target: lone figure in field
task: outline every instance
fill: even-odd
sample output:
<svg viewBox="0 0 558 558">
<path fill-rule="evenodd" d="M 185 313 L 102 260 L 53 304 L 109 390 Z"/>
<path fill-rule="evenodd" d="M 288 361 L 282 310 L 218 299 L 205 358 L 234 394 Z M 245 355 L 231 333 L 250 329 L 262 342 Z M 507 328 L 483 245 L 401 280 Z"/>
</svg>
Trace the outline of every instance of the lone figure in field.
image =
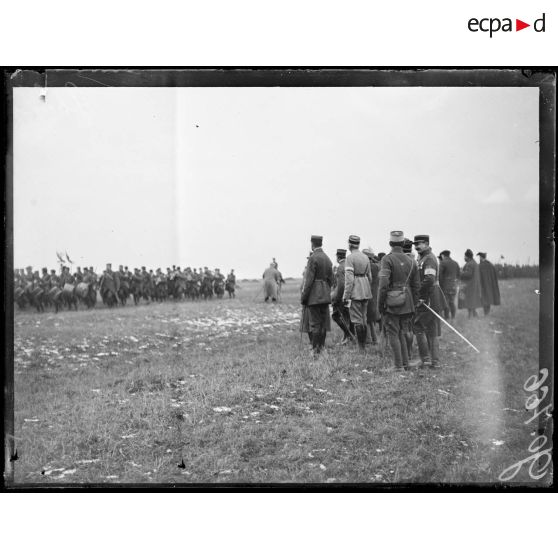
<svg viewBox="0 0 558 558">
<path fill-rule="evenodd" d="M 265 302 L 268 302 L 270 298 L 272 302 L 276 302 L 278 295 L 278 287 L 282 278 L 280 274 L 276 268 L 273 263 L 263 272 L 264 286 L 264 298 Z"/>
</svg>

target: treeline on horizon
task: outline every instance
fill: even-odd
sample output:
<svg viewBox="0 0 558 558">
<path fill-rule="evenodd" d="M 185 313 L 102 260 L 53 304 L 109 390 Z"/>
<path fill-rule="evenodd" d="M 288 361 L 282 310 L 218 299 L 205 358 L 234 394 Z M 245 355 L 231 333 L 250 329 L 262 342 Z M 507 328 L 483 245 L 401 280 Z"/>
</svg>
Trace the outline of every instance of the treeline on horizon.
<svg viewBox="0 0 558 558">
<path fill-rule="evenodd" d="M 514 265 L 497 263 L 494 265 L 498 273 L 498 277 L 502 279 L 515 278 L 526 278 L 539 277 L 539 265 L 521 264 L 516 264 Z"/>
<path fill-rule="evenodd" d="M 514 265 L 497 263 L 494 265 L 497 271 L 498 277 L 501 279 L 524 278 L 539 278 L 539 265 L 523 264 L 516 264 Z M 243 279 L 239 282 L 258 282 L 262 279 Z M 286 277 L 284 281 L 290 281 L 301 278 Z"/>
</svg>

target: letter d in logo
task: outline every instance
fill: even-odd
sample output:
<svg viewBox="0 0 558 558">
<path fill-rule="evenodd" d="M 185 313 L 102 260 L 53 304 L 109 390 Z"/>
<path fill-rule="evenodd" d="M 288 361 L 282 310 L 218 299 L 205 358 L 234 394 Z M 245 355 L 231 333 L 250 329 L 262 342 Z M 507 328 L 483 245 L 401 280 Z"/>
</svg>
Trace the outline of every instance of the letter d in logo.
<svg viewBox="0 0 558 558">
<path fill-rule="evenodd" d="M 538 19 L 534 21 L 533 27 L 536 32 L 545 32 L 545 13 L 543 13 L 541 18 Z"/>
</svg>

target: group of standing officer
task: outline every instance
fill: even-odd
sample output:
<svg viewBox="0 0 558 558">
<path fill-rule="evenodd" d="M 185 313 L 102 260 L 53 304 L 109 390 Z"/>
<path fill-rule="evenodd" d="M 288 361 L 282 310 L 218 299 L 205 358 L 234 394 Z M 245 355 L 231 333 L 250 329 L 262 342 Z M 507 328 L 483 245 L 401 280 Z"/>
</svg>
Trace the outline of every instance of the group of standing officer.
<svg viewBox="0 0 558 558">
<path fill-rule="evenodd" d="M 379 324 L 387 339 L 393 354 L 393 371 L 400 371 L 418 366 L 436 368 L 440 367 L 439 344 L 441 323 L 437 315 L 444 315 L 447 320 L 454 320 L 456 311 L 455 298 L 459 291 L 459 308 L 466 308 L 465 298 L 478 297 L 471 304 L 481 302 L 480 275 L 469 249 L 465 255 L 466 262 L 462 272 L 449 251 L 445 249 L 437 258 L 432 251 L 429 235 L 416 235 L 413 240 L 405 238 L 403 231 L 391 231 L 389 241 L 390 253 L 376 255 L 370 250 L 360 250 L 360 237 L 351 234 L 348 239 L 348 249 L 338 249 L 336 253 L 337 265 L 334 274 L 332 262 L 322 249 L 323 236 L 311 236 L 311 251 L 304 271 L 301 292 L 302 313 L 301 332 L 307 332 L 316 356 L 324 349 L 327 332 L 331 330 L 329 304 L 334 308 L 331 317 L 338 324 L 344 335 L 341 345 L 354 341 L 364 352 L 367 341 L 377 344 L 375 328 Z M 489 312 L 490 304 L 499 304 L 499 293 L 494 268 L 486 259 L 486 253 L 478 253 L 485 270 L 485 315 Z M 415 336 L 420 360 L 415 362 L 410 361 Z M 412 253 L 413 245 L 418 255 L 416 260 Z"/>
</svg>

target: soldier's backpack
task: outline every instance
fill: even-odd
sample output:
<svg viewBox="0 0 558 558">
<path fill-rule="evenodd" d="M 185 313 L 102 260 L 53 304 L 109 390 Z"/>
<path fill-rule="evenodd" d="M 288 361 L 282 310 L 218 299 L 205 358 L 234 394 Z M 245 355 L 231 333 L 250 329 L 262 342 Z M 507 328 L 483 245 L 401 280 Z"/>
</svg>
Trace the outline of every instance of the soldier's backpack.
<svg viewBox="0 0 558 558">
<path fill-rule="evenodd" d="M 407 299 L 407 284 L 413 269 L 413 265 L 411 261 L 411 267 L 409 273 L 405 282 L 402 288 L 393 289 L 387 291 L 386 305 L 390 308 L 397 308 L 402 307 L 405 303 Z"/>
</svg>

